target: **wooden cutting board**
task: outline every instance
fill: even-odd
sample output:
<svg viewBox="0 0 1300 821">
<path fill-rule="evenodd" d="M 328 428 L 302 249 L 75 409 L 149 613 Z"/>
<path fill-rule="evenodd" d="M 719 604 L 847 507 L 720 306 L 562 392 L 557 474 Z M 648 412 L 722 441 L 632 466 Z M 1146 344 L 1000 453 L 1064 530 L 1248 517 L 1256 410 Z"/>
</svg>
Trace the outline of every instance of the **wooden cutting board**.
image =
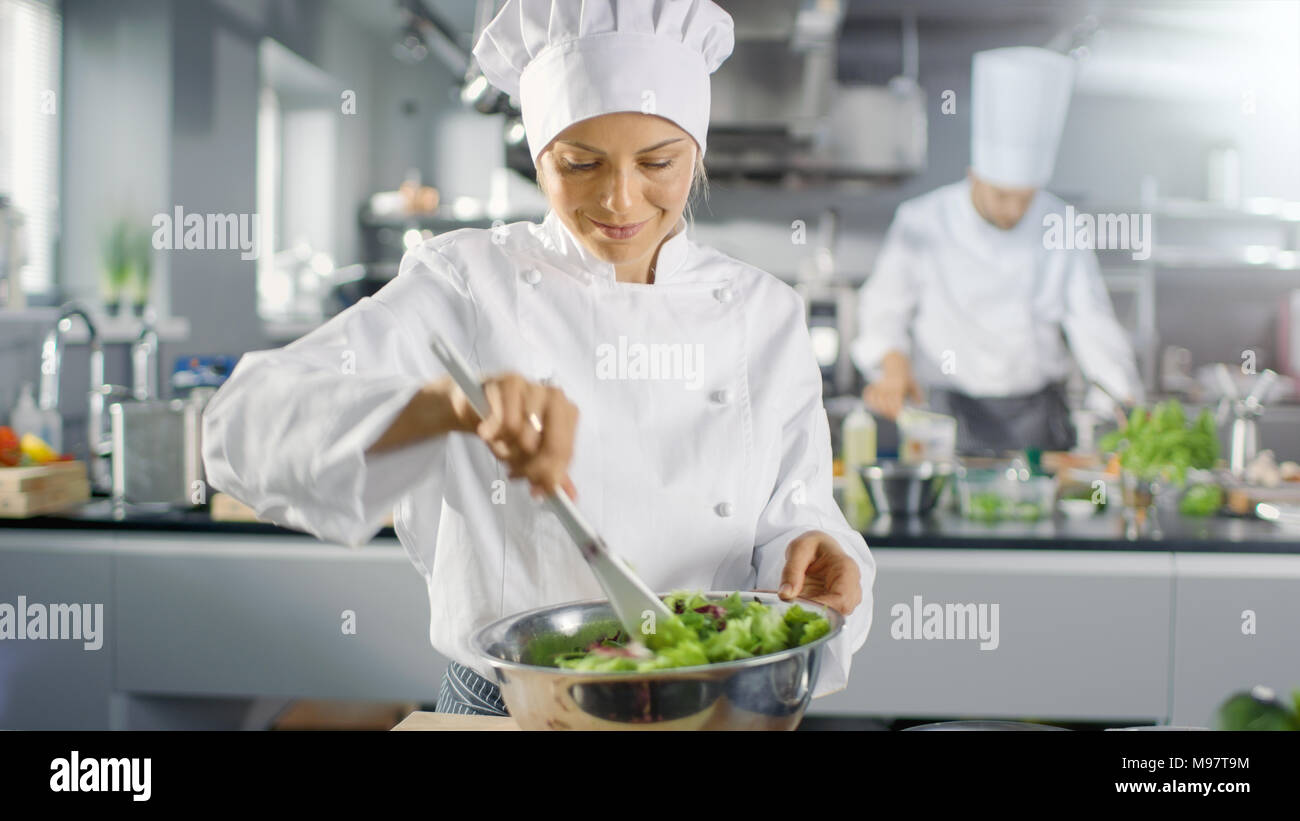
<svg viewBox="0 0 1300 821">
<path fill-rule="evenodd" d="M 417 711 L 409 715 L 391 730 L 396 731 L 520 731 L 519 727 L 513 718 L 507 717 L 451 714 Z"/>
<path fill-rule="evenodd" d="M 0 468 L 0 518 L 25 518 L 58 511 L 84 503 L 89 500 L 90 491 L 85 462 L 68 461 L 36 466 Z"/>
<path fill-rule="evenodd" d="M 80 461 L 65 461 L 24 467 L 0 467 L 0 493 L 28 492 L 41 490 L 64 481 L 77 478 L 85 479 L 87 475 L 85 463 Z"/>
</svg>

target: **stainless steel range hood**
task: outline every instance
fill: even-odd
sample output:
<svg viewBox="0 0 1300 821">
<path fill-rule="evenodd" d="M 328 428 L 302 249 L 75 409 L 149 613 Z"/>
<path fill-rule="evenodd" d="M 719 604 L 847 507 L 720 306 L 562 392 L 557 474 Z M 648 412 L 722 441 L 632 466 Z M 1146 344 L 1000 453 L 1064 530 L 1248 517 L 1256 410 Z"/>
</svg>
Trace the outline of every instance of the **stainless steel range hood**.
<svg viewBox="0 0 1300 821">
<path fill-rule="evenodd" d="M 905 19 L 899 33 L 904 40 L 904 64 L 889 85 L 846 85 L 835 79 L 845 0 L 723 0 L 720 4 L 731 13 L 737 27 L 735 52 L 713 76 L 709 150 L 706 163 L 711 179 L 742 179 L 761 182 L 810 183 L 856 180 L 895 182 L 924 169 L 926 148 L 926 118 L 923 93 L 916 82 L 916 21 Z"/>
<path fill-rule="evenodd" d="M 893 184 L 924 169 L 926 154 L 926 117 L 923 92 L 917 84 L 917 50 L 915 18 L 904 15 L 900 25 L 903 59 L 899 74 L 886 85 L 843 84 L 837 81 L 838 49 L 847 0 L 718 0 L 735 21 L 736 44 L 732 55 L 713 76 L 711 117 L 706 168 L 712 181 L 738 180 L 779 185 L 812 185 L 859 181 Z M 508 119 L 506 165 L 532 179 L 534 171 L 518 116 L 517 101 L 497 99 L 486 105 L 486 85 L 475 65 L 467 76 L 463 99 L 483 111 L 504 111 Z M 475 39 L 498 5 L 491 0 L 480 0 Z"/>
</svg>

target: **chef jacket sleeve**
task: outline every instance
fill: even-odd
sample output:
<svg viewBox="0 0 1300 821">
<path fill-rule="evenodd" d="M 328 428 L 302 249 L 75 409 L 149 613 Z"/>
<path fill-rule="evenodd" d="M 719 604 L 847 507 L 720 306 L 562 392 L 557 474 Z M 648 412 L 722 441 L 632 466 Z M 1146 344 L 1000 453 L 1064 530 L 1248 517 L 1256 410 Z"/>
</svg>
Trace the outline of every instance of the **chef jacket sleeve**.
<svg viewBox="0 0 1300 821">
<path fill-rule="evenodd" d="M 321 539 L 356 547 L 370 540 L 407 489 L 446 467 L 446 437 L 437 437 L 379 454 L 366 454 L 423 385 L 445 373 L 433 355 L 428 341 L 434 328 L 461 351 L 469 353 L 476 315 L 466 280 L 428 243 L 406 253 L 397 276 L 374 296 L 366 298 L 284 348 L 247 352 L 205 409 L 202 436 L 204 461 L 209 483 L 252 507 L 260 518 L 310 533 Z"/>
<path fill-rule="evenodd" d="M 774 331 L 769 379 L 781 380 L 772 395 L 781 397 L 782 445 L 777 481 L 758 521 L 753 559 L 757 589 L 778 590 L 790 542 L 807 531 L 818 530 L 828 533 L 857 564 L 861 573 L 862 601 L 847 618 L 842 633 L 830 642 L 813 698 L 842 690 L 847 684 L 852 656 L 865 642 L 872 620 L 875 562 L 862 535 L 848 524 L 832 493 L 832 453 L 828 419 L 822 400 L 822 381 L 808 332 L 803 299 L 790 290 L 794 308 L 785 312 L 785 319 Z"/>
<path fill-rule="evenodd" d="M 1144 388 L 1136 366 L 1134 350 L 1123 327 L 1117 320 L 1100 271 L 1096 255 L 1092 250 L 1059 251 L 1071 254 L 1066 281 L 1066 303 L 1062 327 L 1072 351 L 1085 377 L 1100 384 L 1117 397 L 1129 397 L 1138 403 L 1144 402 Z M 1088 393 L 1087 404 L 1098 412 L 1110 413 L 1115 403 L 1093 387 Z"/>
<path fill-rule="evenodd" d="M 917 305 L 916 260 L 921 238 L 904 210 L 900 209 L 886 234 L 871 275 L 858 294 L 858 335 L 849 348 L 850 357 L 868 381 L 876 381 L 884 375 L 880 363 L 889 351 L 898 350 L 908 355 L 911 349 L 910 329 Z"/>
</svg>

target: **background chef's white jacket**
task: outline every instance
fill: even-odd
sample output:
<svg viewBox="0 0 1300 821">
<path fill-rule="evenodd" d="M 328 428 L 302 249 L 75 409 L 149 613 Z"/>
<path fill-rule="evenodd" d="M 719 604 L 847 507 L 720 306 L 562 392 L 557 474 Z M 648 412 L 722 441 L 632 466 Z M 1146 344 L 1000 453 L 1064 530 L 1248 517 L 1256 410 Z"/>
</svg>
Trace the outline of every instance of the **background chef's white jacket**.
<svg viewBox="0 0 1300 821">
<path fill-rule="evenodd" d="M 612 549 L 626 558 L 653 589 L 777 589 L 788 543 L 808 529 L 832 535 L 861 567 L 864 598 L 828 651 L 814 696 L 841 690 L 871 624 L 874 558 L 833 500 L 829 428 L 801 297 L 779 279 L 688 239 L 684 226 L 661 247 L 654 285 L 617 283 L 612 266 L 592 256 L 551 211 L 542 222 L 452 231 L 407 252 L 394 281 L 285 348 L 246 353 L 204 413 L 203 450 L 209 482 L 253 507 L 260 517 L 354 547 L 370 540 L 392 509 L 397 535 L 429 585 L 431 643 L 440 653 L 491 678 L 491 670 L 470 648 L 475 629 L 520 610 L 605 595 L 557 520 L 473 435 L 453 434 L 377 455 L 364 454 L 422 385 L 444 374 L 429 345 L 435 328 L 484 375 L 513 370 L 532 380 L 551 379 L 580 410 L 571 475 L 578 492 L 577 504 Z M 640 370 L 652 345 L 662 368 Z"/>
<path fill-rule="evenodd" d="M 893 348 L 938 366 L 918 369 L 918 379 L 946 379 L 946 386 L 978 398 L 1033 393 L 1051 382 L 1068 378 L 1071 350 L 1085 376 L 1100 383 L 1117 396 L 1143 400 L 1143 387 L 1125 331 L 1116 319 L 1093 250 L 1045 249 L 1043 216 L 1052 212 L 1065 217 L 1065 202 L 1041 189 L 1018 224 L 1005 232 L 983 219 L 972 204 L 968 179 L 901 203 L 887 233 L 873 273 L 859 293 L 859 334 L 849 350 L 853 361 L 870 381 L 880 378 L 882 357 Z M 1103 412 L 1114 404 L 1092 389 L 1087 404 Z M 953 367 L 944 371 L 945 355 Z"/>
</svg>

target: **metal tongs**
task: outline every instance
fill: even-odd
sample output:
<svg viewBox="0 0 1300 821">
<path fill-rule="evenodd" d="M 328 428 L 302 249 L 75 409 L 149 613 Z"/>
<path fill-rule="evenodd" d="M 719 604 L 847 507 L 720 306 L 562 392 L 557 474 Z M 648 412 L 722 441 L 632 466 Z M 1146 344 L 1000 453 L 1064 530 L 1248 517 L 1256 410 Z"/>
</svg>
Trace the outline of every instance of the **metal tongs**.
<svg viewBox="0 0 1300 821">
<path fill-rule="evenodd" d="M 585 520 L 565 490 L 559 488 L 545 497 L 545 502 L 558 518 L 583 555 L 596 578 L 609 597 L 612 608 L 623 627 L 633 640 L 640 641 L 644 634 L 650 634 L 659 619 L 668 620 L 673 616 L 666 606 L 631 569 L 624 560 L 611 552 L 604 541 Z M 491 408 L 480 382 L 462 356 L 435 334 L 432 344 L 432 350 L 482 419 L 489 418 Z M 655 617 L 647 630 L 647 611 Z"/>
</svg>

